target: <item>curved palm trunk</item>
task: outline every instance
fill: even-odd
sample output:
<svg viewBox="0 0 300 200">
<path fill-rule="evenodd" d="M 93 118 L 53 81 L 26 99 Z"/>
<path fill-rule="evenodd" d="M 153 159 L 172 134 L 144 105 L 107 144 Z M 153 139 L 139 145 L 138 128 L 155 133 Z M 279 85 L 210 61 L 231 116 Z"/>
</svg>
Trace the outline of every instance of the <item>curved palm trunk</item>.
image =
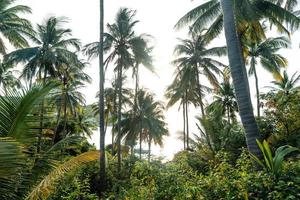
<svg viewBox="0 0 300 200">
<path fill-rule="evenodd" d="M 103 43 L 104 23 L 104 0 L 99 1 L 100 5 L 99 9 L 100 13 L 100 26 L 99 45 L 100 43 L 99 50 L 99 104 L 99 120 L 100 140 L 100 169 L 99 173 L 100 181 L 100 189 L 99 187 L 100 192 L 104 191 L 105 187 L 106 178 L 105 165 L 105 140 L 104 119 L 104 70 L 103 49 Z"/>
<path fill-rule="evenodd" d="M 238 104 L 240 116 L 245 130 L 246 136 L 247 146 L 250 152 L 257 156 L 261 157 L 261 153 L 256 143 L 256 139 L 259 139 L 259 131 L 253 113 L 250 94 L 249 90 L 249 86 L 244 62 L 241 51 L 241 47 L 239 39 L 236 31 L 234 13 L 233 0 L 221 0 L 221 4 L 223 12 L 224 23 L 225 33 L 228 50 L 228 55 L 232 77 Z"/>
<path fill-rule="evenodd" d="M 117 141 L 117 145 L 118 149 L 117 150 L 118 168 L 118 173 L 122 172 L 121 171 L 121 116 L 122 98 L 122 66 L 121 64 L 118 68 L 118 88 L 119 86 L 118 93 L 118 130 Z"/>
</svg>

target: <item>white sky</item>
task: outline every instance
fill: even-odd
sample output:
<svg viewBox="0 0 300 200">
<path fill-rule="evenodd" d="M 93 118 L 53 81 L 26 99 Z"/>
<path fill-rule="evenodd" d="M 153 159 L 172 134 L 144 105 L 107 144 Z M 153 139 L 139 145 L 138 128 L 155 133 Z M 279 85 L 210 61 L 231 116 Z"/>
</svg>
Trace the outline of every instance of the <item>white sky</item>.
<svg viewBox="0 0 300 200">
<path fill-rule="evenodd" d="M 184 38 L 188 36 L 182 31 L 180 32 L 174 31 L 173 27 L 178 20 L 182 16 L 197 5 L 202 4 L 203 0 L 105 0 L 105 24 L 113 21 L 116 13 L 120 7 L 126 7 L 137 10 L 136 19 L 140 21 L 136 28 L 136 33 L 146 33 L 154 36 L 154 46 L 155 44 L 154 55 L 155 59 L 154 66 L 158 76 L 153 75 L 145 70 L 141 70 L 141 75 L 140 80 L 142 85 L 156 93 L 157 99 L 164 100 L 163 95 L 166 88 L 171 82 L 174 68 L 170 64 L 174 47 L 178 41 L 175 39 L 179 37 Z M 97 41 L 99 37 L 99 0 L 20 0 L 16 3 L 31 6 L 33 14 L 26 17 L 31 20 L 33 24 L 40 23 L 48 16 L 64 16 L 69 18 L 70 22 L 67 26 L 73 30 L 74 37 L 78 38 L 85 44 L 92 42 Z M 182 113 L 178 111 L 176 106 L 166 112 L 166 119 L 169 125 L 170 137 L 166 138 L 164 148 L 155 148 L 154 150 L 156 155 L 163 155 L 169 158 L 176 152 L 183 148 L 182 142 L 176 140 L 176 132 L 182 130 Z M 291 49 L 282 51 L 282 54 L 288 58 L 290 65 L 288 71 L 290 75 L 299 69 L 300 61 L 300 49 L 299 51 L 300 35 L 298 31 L 293 37 L 293 48 Z M 93 83 L 84 90 L 88 104 L 95 102 L 95 95 L 98 88 L 98 65 L 97 60 L 91 61 L 91 66 L 87 69 L 87 73 L 93 78 Z M 259 70 L 258 75 L 260 78 L 260 84 L 261 88 L 268 85 L 272 78 L 269 74 L 265 73 L 263 70 Z M 192 133 L 198 133 L 193 117 L 200 113 L 199 109 L 190 109 L 189 115 L 190 117 L 190 129 Z M 216 46 L 221 46 L 226 44 L 222 36 L 212 44 Z M 98 135 L 92 138 L 98 147 Z M 250 77 L 250 85 L 254 85 L 254 81 Z M 109 133 L 106 140 L 110 141 Z"/>
</svg>

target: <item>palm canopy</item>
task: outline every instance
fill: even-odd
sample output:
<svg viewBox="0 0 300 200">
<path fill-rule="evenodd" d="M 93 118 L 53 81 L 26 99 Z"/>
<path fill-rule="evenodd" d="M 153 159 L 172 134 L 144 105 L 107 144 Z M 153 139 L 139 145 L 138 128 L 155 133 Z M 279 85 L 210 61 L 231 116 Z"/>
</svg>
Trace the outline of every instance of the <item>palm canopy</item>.
<svg viewBox="0 0 300 200">
<path fill-rule="evenodd" d="M 168 134 L 164 120 L 163 110 L 164 108 L 161 102 L 154 100 L 154 95 L 144 89 L 140 89 L 137 94 L 137 110 L 133 109 L 124 114 L 124 117 L 121 123 L 122 129 L 122 134 L 126 141 L 130 141 L 137 140 L 138 134 L 142 133 L 141 135 L 143 140 L 147 139 L 154 142 L 156 144 L 162 145 L 162 138 Z"/>
<path fill-rule="evenodd" d="M 2 54 L 6 54 L 6 50 L 5 39 L 7 39 L 11 45 L 12 45 L 17 48 L 21 48 L 28 47 L 29 45 L 26 39 L 26 36 L 31 36 L 33 33 L 32 27 L 30 22 L 27 20 L 21 17 L 19 17 L 20 14 L 24 14 L 31 13 L 31 9 L 29 7 L 22 5 L 11 5 L 14 4 L 15 0 L 1 0 L 0 3 L 0 17 L 1 21 L 0 30 L 1 35 L 0 40 L 0 53 Z"/>
<path fill-rule="evenodd" d="M 224 67 L 226 66 L 213 57 L 218 57 L 226 55 L 226 47 L 217 47 L 207 48 L 208 43 L 204 39 L 203 35 L 198 35 L 194 34 L 191 39 L 180 40 L 180 44 L 175 47 L 174 54 L 178 57 L 172 63 L 177 67 L 179 71 L 184 71 L 188 68 L 191 68 L 192 74 L 196 75 L 200 73 L 204 75 L 209 81 L 213 86 L 217 87 L 218 81 L 216 75 L 222 74 L 221 73 L 220 67 Z"/>
<path fill-rule="evenodd" d="M 293 91 L 299 89 L 299 86 L 297 86 L 297 82 L 298 83 L 300 79 L 300 75 L 296 74 L 298 73 L 296 71 L 290 78 L 288 75 L 286 69 L 283 73 L 283 74 L 279 80 L 273 81 L 272 82 L 275 86 L 276 87 L 271 87 L 273 90 L 278 91 L 285 92 L 283 93 L 288 94 Z"/>
<path fill-rule="evenodd" d="M 23 70 L 22 75 L 26 80 L 31 80 L 35 77 L 42 80 L 44 74 L 44 80 L 47 75 L 53 76 L 58 76 L 58 67 L 61 67 L 63 65 L 67 65 L 73 64 L 77 62 L 77 55 L 73 52 L 80 49 L 80 45 L 79 40 L 74 38 L 70 38 L 72 33 L 70 29 L 66 29 L 61 26 L 66 22 L 63 18 L 50 17 L 41 25 L 37 25 L 37 33 L 31 37 L 36 46 L 17 50 L 10 53 L 6 56 L 7 62 L 12 63 L 25 63 L 25 66 Z"/>
<path fill-rule="evenodd" d="M 207 108 L 208 112 L 211 113 L 217 111 L 218 113 L 220 109 L 221 114 L 226 116 L 227 120 L 230 124 L 230 120 L 235 120 L 235 112 L 239 111 L 238 110 L 238 107 L 235 95 L 233 86 L 229 79 L 224 79 L 224 80 L 217 89 L 214 96 L 214 100 Z"/>
<path fill-rule="evenodd" d="M 244 36 L 248 35 L 250 30 L 252 39 L 265 38 L 265 30 L 264 26 L 261 22 L 261 20 L 265 19 L 271 24 L 275 25 L 279 31 L 289 34 L 289 29 L 283 24 L 289 24 L 291 29 L 297 29 L 300 24 L 300 20 L 295 14 L 284 8 L 274 0 L 239 0 L 234 2 L 235 12 L 237 21 L 237 25 L 238 33 Z M 190 11 L 179 20 L 175 26 L 176 28 L 180 28 L 188 24 L 191 24 L 191 30 L 194 32 L 199 32 L 204 29 L 208 29 L 205 35 L 206 40 L 209 41 L 213 39 L 221 33 L 223 29 L 223 16 L 221 8 L 220 0 L 209 0 L 193 9 Z M 292 7 L 296 4 L 290 3 L 289 5 Z"/>
<path fill-rule="evenodd" d="M 104 40 L 103 44 L 104 48 L 104 52 L 108 55 L 105 61 L 106 69 L 108 64 L 114 61 L 116 65 L 116 69 L 121 66 L 122 68 L 127 69 L 136 65 L 134 64 L 142 64 L 146 67 L 151 71 L 153 71 L 151 51 L 152 51 L 152 47 L 149 47 L 148 43 L 151 36 L 146 34 L 136 35 L 134 31 L 135 25 L 140 21 L 134 20 L 136 13 L 137 12 L 126 8 L 121 8 L 118 12 L 115 19 L 115 23 L 111 24 L 107 24 L 107 31 L 104 35 Z M 92 58 L 98 57 L 99 53 L 99 42 L 92 42 L 94 43 L 87 44 L 84 49 L 85 54 Z"/>
<path fill-rule="evenodd" d="M 245 44 L 246 50 L 245 48 L 245 53 L 247 61 L 250 65 L 249 71 L 249 75 L 253 75 L 256 67 L 257 61 L 259 59 L 261 66 L 266 70 L 271 73 L 277 78 L 280 76 L 280 68 L 285 67 L 287 66 L 287 62 L 286 58 L 285 58 L 279 54 L 278 53 L 279 50 L 283 48 L 287 48 L 290 46 L 290 42 L 288 38 L 284 37 L 278 37 L 276 38 L 269 38 L 259 43 L 255 43 L 250 41 Z"/>
</svg>

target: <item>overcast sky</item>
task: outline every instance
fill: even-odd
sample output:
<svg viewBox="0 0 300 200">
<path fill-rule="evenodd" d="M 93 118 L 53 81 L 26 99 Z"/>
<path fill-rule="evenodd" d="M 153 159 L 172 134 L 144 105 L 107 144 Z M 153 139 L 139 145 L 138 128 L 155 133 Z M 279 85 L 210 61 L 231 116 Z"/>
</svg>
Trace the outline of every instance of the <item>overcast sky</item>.
<svg viewBox="0 0 300 200">
<path fill-rule="evenodd" d="M 152 74 L 145 70 L 141 70 L 141 74 L 140 81 L 143 86 L 155 92 L 157 99 L 165 101 L 163 95 L 166 88 L 171 82 L 174 69 L 170 64 L 174 47 L 176 45 L 178 37 L 185 38 L 187 36 L 185 31 L 174 31 L 173 27 L 180 17 L 196 6 L 205 1 L 202 0 L 105 0 L 105 24 L 113 22 L 116 13 L 120 7 L 126 7 L 137 10 L 136 19 L 140 21 L 136 28 L 136 33 L 146 33 L 154 36 L 154 66 L 158 76 Z M 27 17 L 35 24 L 40 23 L 49 16 L 66 16 L 69 20 L 68 27 L 72 29 L 74 37 L 79 38 L 83 44 L 97 41 L 99 37 L 99 0 L 19 0 L 18 4 L 29 5 L 32 9 L 33 13 Z M 169 125 L 170 137 L 165 139 L 165 144 L 163 149 L 156 148 L 154 152 L 158 155 L 160 154 L 170 158 L 173 153 L 179 151 L 183 147 L 182 142 L 176 141 L 176 132 L 182 130 L 182 114 L 178 110 L 178 105 L 166 112 L 166 119 Z M 293 48 L 291 49 L 282 51 L 282 54 L 288 58 L 289 62 L 289 74 L 293 73 L 299 69 L 300 61 L 300 52 L 299 48 L 300 38 L 300 33 L 298 32 L 293 35 Z M 95 95 L 98 88 L 98 64 L 96 60 L 91 62 L 91 66 L 87 69 L 87 73 L 93 78 L 93 83 L 84 90 L 88 104 L 95 102 Z M 260 78 L 260 88 L 267 86 L 272 79 L 270 75 L 259 69 L 258 75 Z M 191 132 L 198 134 L 193 117 L 200 113 L 199 109 L 190 109 L 189 115 L 190 119 Z M 220 36 L 212 45 L 220 46 L 225 45 L 224 36 Z M 96 136 L 92 139 L 98 144 L 98 137 Z M 250 78 L 250 85 L 254 84 L 253 78 Z M 107 140 L 111 141 L 108 135 Z M 254 94 L 254 89 L 251 93 Z"/>
</svg>

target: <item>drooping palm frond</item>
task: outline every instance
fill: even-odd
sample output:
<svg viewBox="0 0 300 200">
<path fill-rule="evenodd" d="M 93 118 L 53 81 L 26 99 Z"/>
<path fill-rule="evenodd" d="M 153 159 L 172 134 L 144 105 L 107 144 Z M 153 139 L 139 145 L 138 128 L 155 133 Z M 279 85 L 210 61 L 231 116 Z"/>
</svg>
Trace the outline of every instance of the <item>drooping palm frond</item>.
<svg viewBox="0 0 300 200">
<path fill-rule="evenodd" d="M 53 89 L 58 85 L 54 82 L 50 82 L 43 86 L 40 84 L 35 85 L 29 89 L 23 89 L 20 91 L 15 90 L 11 90 L 7 91 L 7 96 L 0 96 L 0 136 L 6 136 L 13 137 L 17 139 L 21 138 L 26 135 L 26 130 L 31 129 L 30 124 L 35 116 L 29 113 L 39 104 L 43 97 L 49 93 Z"/>
<path fill-rule="evenodd" d="M 79 155 L 79 156 L 72 158 L 58 166 L 43 179 L 37 186 L 33 187 L 32 191 L 26 196 L 26 200 L 40 200 L 47 199 L 47 198 L 51 193 L 55 191 L 55 184 L 58 179 L 67 173 L 83 165 L 96 160 L 99 159 L 100 155 L 99 151 L 91 151 Z"/>
</svg>

